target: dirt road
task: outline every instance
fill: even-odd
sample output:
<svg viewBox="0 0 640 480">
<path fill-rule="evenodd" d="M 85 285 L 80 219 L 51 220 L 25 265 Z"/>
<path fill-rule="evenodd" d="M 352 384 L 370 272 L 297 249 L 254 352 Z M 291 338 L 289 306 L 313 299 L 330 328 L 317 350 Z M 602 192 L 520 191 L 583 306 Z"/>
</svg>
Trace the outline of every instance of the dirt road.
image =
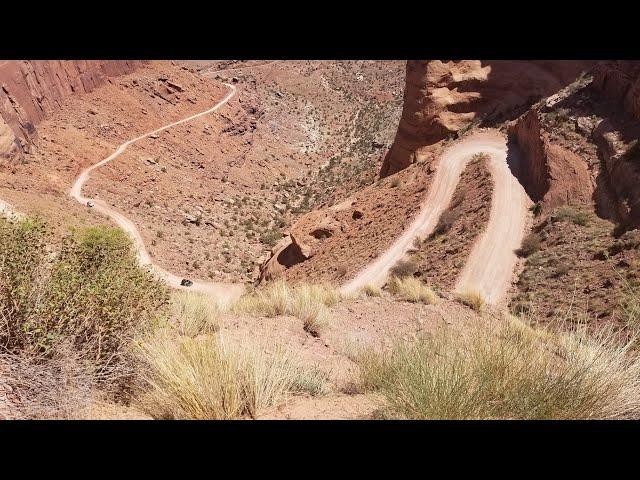
<svg viewBox="0 0 640 480">
<path fill-rule="evenodd" d="M 524 190 L 508 168 L 506 139 L 496 131 L 485 131 L 471 135 L 452 145 L 441 155 L 431 187 L 419 213 L 405 232 L 380 256 L 340 289 L 345 294 L 354 292 L 365 285 L 382 286 L 386 281 L 389 271 L 406 253 L 412 246 L 415 238 L 424 239 L 433 232 L 441 214 L 449 205 L 461 174 L 469 160 L 477 153 L 487 153 L 490 157 L 489 163 L 495 184 L 490 219 L 486 230 L 473 248 L 456 286 L 456 291 L 471 289 L 479 291 L 488 303 L 498 303 L 506 292 L 511 279 L 516 260 L 515 249 L 520 245 L 524 230 L 530 202 Z"/>
<path fill-rule="evenodd" d="M 142 237 L 134 223 L 125 216 L 110 207 L 104 202 L 100 200 L 87 198 L 82 196 L 82 188 L 88 179 L 92 171 L 115 159 L 125 151 L 131 144 L 172 127 L 192 120 L 215 111 L 228 102 L 236 93 L 235 85 L 225 84 L 230 90 L 224 99 L 210 109 L 169 124 L 128 141 L 122 144 L 108 157 L 81 172 L 70 190 L 69 195 L 85 206 L 90 201 L 94 203 L 94 209 L 110 217 L 115 223 L 129 234 L 138 253 L 139 260 L 142 265 L 147 265 L 174 288 L 188 288 L 180 286 L 182 277 L 169 272 L 153 262 L 144 244 Z M 244 286 L 240 284 L 233 284 L 193 280 L 193 285 L 188 289 L 199 291 L 212 296 L 222 302 L 228 302 L 240 296 L 244 291 Z"/>
</svg>

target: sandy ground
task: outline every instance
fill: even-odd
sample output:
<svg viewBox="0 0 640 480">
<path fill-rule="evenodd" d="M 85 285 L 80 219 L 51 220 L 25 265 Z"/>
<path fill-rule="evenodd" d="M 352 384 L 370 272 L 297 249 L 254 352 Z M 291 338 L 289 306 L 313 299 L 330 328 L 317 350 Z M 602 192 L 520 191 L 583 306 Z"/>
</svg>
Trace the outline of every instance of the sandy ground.
<svg viewBox="0 0 640 480">
<path fill-rule="evenodd" d="M 440 158 L 435 178 L 420 212 L 405 232 L 393 243 L 389 249 L 342 287 L 342 293 L 349 294 L 368 284 L 380 287 L 384 284 L 390 270 L 407 252 L 412 246 L 415 238 L 424 239 L 433 232 L 440 216 L 450 203 L 461 174 L 469 160 L 477 153 L 487 153 L 490 157 L 489 163 L 495 186 L 492 201 L 492 209 L 488 227 L 474 247 L 456 286 L 457 291 L 469 289 L 479 290 L 485 297 L 488 304 L 500 301 L 509 287 L 512 274 L 517 258 L 514 251 L 521 243 L 527 216 L 527 210 L 530 200 L 507 165 L 507 155 L 506 138 L 496 131 L 483 131 L 467 137 L 448 148 Z"/>
<path fill-rule="evenodd" d="M 100 200 L 87 198 L 82 196 L 82 188 L 88 179 L 92 171 L 112 161 L 122 154 L 131 144 L 172 127 L 189 121 L 207 114 L 214 112 L 227 103 L 236 93 L 236 88 L 232 85 L 226 84 L 230 91 L 223 100 L 210 109 L 169 124 L 123 143 L 113 153 L 103 160 L 82 171 L 75 181 L 70 191 L 69 195 L 85 206 L 91 200 L 96 210 L 108 216 L 120 227 L 130 235 L 138 252 L 140 263 L 144 265 L 148 265 L 162 278 L 174 288 L 185 288 L 180 285 L 182 277 L 169 272 L 153 262 L 145 246 L 141 235 L 134 223 L 125 216 L 110 207 L 104 202 Z M 215 297 L 218 301 L 227 302 L 239 297 L 244 291 L 244 286 L 240 284 L 232 284 L 195 280 L 190 288 Z"/>
</svg>

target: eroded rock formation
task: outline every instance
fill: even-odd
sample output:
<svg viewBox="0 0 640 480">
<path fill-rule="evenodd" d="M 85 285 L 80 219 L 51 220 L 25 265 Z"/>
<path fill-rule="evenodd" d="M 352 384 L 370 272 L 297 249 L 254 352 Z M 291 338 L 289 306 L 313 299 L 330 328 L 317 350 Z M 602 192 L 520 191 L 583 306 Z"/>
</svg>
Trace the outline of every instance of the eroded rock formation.
<svg viewBox="0 0 640 480">
<path fill-rule="evenodd" d="M 559 145 L 551 143 L 542 129 L 537 110 L 531 110 L 522 117 L 510 127 L 509 134 L 515 140 L 522 151 L 523 159 L 516 173 L 532 200 L 540 203 L 543 212 L 548 212 L 561 205 L 572 203 L 589 204 L 594 190 L 586 162 L 576 154 Z"/>
</svg>

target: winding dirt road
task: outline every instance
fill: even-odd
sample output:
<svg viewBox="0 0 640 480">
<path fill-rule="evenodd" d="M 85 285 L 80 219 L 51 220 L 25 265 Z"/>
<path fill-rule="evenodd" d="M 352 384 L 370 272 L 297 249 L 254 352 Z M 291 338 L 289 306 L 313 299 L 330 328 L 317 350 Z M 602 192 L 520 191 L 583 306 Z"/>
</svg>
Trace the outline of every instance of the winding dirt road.
<svg viewBox="0 0 640 480">
<path fill-rule="evenodd" d="M 215 111 L 228 102 L 237 93 L 236 86 L 225 84 L 230 90 L 224 99 L 211 108 L 178 121 L 169 124 L 123 143 L 110 156 L 82 171 L 75 181 L 70 191 L 69 195 L 85 206 L 90 201 L 94 203 L 94 209 L 110 217 L 115 223 L 129 234 L 133 241 L 141 264 L 150 266 L 152 270 L 174 288 L 184 288 L 179 284 L 183 278 L 168 271 L 153 262 L 145 246 L 141 235 L 134 223 L 125 216 L 110 207 L 103 200 L 86 198 L 82 196 L 82 188 L 93 171 L 115 159 L 125 151 L 128 146 L 138 141 L 177 125 L 187 122 Z M 190 290 L 196 290 L 214 297 L 222 302 L 228 302 L 240 296 L 244 291 L 244 285 L 194 280 Z"/>
<path fill-rule="evenodd" d="M 407 230 L 380 256 L 365 268 L 353 279 L 341 287 L 341 291 L 346 294 L 352 293 L 368 284 L 380 287 L 385 283 L 390 269 L 403 257 L 412 246 L 415 238 L 424 239 L 433 232 L 441 214 L 449 205 L 462 172 L 475 153 L 486 153 L 490 156 L 489 165 L 494 181 L 494 189 L 490 219 L 485 231 L 476 242 L 456 285 L 456 291 L 475 290 L 482 294 L 488 303 L 496 304 L 502 300 L 509 286 L 517 258 L 514 251 L 519 247 L 524 233 L 530 200 L 523 188 L 511 172 L 507 163 L 507 146 L 505 137 L 496 131 L 483 131 L 467 137 L 448 148 L 441 156 L 436 174 L 420 211 Z"/>
<path fill-rule="evenodd" d="M 211 76 L 219 73 L 238 70 L 263 67 L 269 65 L 282 62 L 284 60 L 272 60 L 270 61 L 266 61 L 261 63 L 249 65 L 242 65 L 235 67 L 225 68 L 217 70 L 210 70 L 211 67 L 202 70 L 197 73 L 206 76 Z"/>
</svg>

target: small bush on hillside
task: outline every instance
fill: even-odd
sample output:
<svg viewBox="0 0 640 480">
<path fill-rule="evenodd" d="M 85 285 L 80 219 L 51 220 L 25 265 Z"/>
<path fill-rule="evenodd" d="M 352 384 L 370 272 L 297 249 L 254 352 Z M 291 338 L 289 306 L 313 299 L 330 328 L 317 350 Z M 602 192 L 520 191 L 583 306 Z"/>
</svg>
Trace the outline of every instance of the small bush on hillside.
<svg viewBox="0 0 640 480">
<path fill-rule="evenodd" d="M 529 206 L 529 211 L 531 211 L 532 212 L 534 216 L 539 216 L 542 211 L 542 206 L 540 202 L 537 202 L 530 207 Z"/>
<path fill-rule="evenodd" d="M 401 278 L 409 277 L 414 275 L 418 268 L 417 262 L 411 258 L 406 260 L 399 260 L 390 270 L 391 275 L 396 277 Z"/>
<path fill-rule="evenodd" d="M 515 318 L 488 322 L 484 320 L 465 327 L 464 334 L 456 330 L 442 329 L 434 335 L 419 337 L 411 343 L 397 341 L 390 350 L 378 351 L 368 349 L 361 352 L 357 359 L 360 366 L 360 389 L 376 393 L 384 400 L 383 416 L 387 418 L 418 419 L 619 419 L 640 417 L 640 359 L 630 348 L 630 344 L 620 344 L 617 338 L 604 333 L 589 336 L 584 330 L 558 334 L 533 329 Z"/>
<path fill-rule="evenodd" d="M 260 242 L 266 245 L 273 247 L 282 237 L 282 233 L 277 230 L 272 230 L 261 234 L 259 238 Z"/>
<path fill-rule="evenodd" d="M 391 179 L 390 186 L 394 188 L 396 188 L 400 186 L 401 185 L 401 181 L 400 178 L 396 177 L 395 177 Z"/>
<path fill-rule="evenodd" d="M 520 248 L 516 252 L 517 255 L 521 257 L 527 257 L 540 250 L 541 238 L 537 233 L 531 233 L 524 237 Z"/>
</svg>

